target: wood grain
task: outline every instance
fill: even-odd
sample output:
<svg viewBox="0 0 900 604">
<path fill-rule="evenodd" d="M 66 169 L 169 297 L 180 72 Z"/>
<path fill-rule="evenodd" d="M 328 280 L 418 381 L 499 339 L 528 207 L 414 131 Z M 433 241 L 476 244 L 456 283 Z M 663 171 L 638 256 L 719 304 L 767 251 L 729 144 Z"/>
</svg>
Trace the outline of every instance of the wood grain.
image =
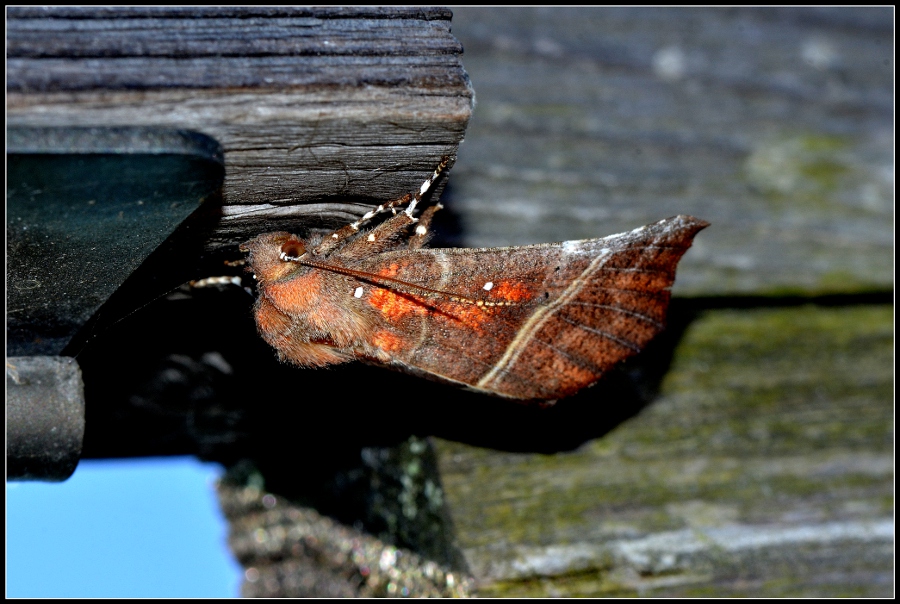
<svg viewBox="0 0 900 604">
<path fill-rule="evenodd" d="M 505 422 L 486 410 L 471 420 L 486 424 L 477 438 L 434 439 L 445 493 L 460 547 L 479 583 L 481 596 L 889 596 L 893 590 L 892 274 L 893 218 L 892 18 L 885 10 L 457 9 L 453 29 L 466 49 L 465 63 L 479 99 L 445 202 L 459 217 L 458 243 L 472 246 L 523 244 L 620 232 L 674 213 L 688 212 L 711 222 L 679 266 L 669 335 L 678 342 L 656 397 L 647 367 L 666 364 L 651 358 L 628 369 L 652 402 L 625 404 L 609 384 L 579 400 L 563 401 L 539 418 L 509 413 Z"/>
<path fill-rule="evenodd" d="M 883 10 L 590 10 L 554 9 L 522 10 L 458 9 L 453 28 L 466 50 L 465 65 L 478 92 L 478 103 L 455 169 L 446 205 L 461 215 L 461 246 L 514 245 L 590 237 L 625 231 L 671 215 L 686 213 L 713 223 L 686 257 L 674 292 L 685 295 L 784 294 L 842 293 L 893 287 L 893 147 L 892 30 L 890 13 Z"/>
<path fill-rule="evenodd" d="M 442 9 L 220 9 L 124 8 L 117 9 L 21 8 L 9 10 L 7 105 L 10 126 L 102 127 L 134 126 L 197 130 L 221 143 L 226 162 L 221 229 L 208 245 L 233 245 L 254 235 L 270 220 L 289 226 L 315 219 L 327 225 L 365 211 L 363 204 L 395 197 L 415 188 L 444 155 L 454 155 L 471 113 L 473 94 L 459 59 L 462 49 L 449 32 L 450 11 Z M 309 212 L 301 204 L 329 201 Z"/>
<path fill-rule="evenodd" d="M 459 543 L 484 595 L 523 596 L 643 595 L 689 597 L 700 593 L 737 596 L 877 595 L 891 589 L 893 532 L 892 509 L 893 446 L 890 306 L 860 308 L 727 310 L 707 312 L 688 328 L 657 399 L 639 415 L 602 438 L 588 442 L 573 451 L 550 455 L 494 451 L 441 440 L 436 441 L 441 473 Z"/>
</svg>

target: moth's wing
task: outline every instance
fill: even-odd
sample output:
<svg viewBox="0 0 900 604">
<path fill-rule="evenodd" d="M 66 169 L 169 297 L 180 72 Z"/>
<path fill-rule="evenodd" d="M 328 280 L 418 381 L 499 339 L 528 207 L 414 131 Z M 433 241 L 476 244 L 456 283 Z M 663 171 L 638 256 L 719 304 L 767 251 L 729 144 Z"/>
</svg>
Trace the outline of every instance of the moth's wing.
<svg viewBox="0 0 900 604">
<path fill-rule="evenodd" d="M 382 254 L 366 262 L 367 271 L 441 292 L 433 295 L 397 291 L 389 287 L 372 287 L 363 298 L 382 318 L 367 351 L 360 351 L 365 358 L 381 361 L 412 373 L 424 374 L 496 395 L 520 399 L 554 399 L 571 394 L 592 383 L 616 363 L 637 352 L 662 329 L 677 264 L 697 233 L 709 224 L 690 216 L 678 216 L 623 234 L 597 239 L 520 247 L 484 249 L 426 249 Z"/>
</svg>

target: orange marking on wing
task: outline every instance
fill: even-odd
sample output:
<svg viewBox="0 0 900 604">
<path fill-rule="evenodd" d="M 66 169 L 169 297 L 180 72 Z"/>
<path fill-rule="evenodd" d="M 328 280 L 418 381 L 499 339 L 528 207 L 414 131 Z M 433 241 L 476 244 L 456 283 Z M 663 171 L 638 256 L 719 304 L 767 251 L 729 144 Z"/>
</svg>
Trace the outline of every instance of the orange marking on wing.
<svg viewBox="0 0 900 604">
<path fill-rule="evenodd" d="M 453 309 L 446 309 L 447 314 L 463 324 L 468 328 L 479 334 L 483 334 L 482 325 L 490 318 L 490 314 L 497 307 L 480 307 L 468 304 L 457 303 L 453 303 Z"/>
<path fill-rule="evenodd" d="M 521 302 L 531 299 L 533 295 L 532 289 L 525 285 L 511 281 L 502 281 L 494 285 L 490 293 L 490 299 L 499 299 L 514 302 Z"/>
<path fill-rule="evenodd" d="M 380 330 L 372 335 L 371 340 L 371 344 L 375 347 L 389 353 L 393 353 L 405 349 L 405 342 L 395 334 L 387 330 Z"/>
<path fill-rule="evenodd" d="M 397 263 L 393 263 L 378 273 L 377 274 L 387 277 L 396 277 L 399 272 L 400 267 Z"/>
<path fill-rule="evenodd" d="M 376 289 L 369 298 L 369 302 L 379 310 L 389 321 L 396 322 L 411 315 L 429 316 L 436 321 L 449 321 L 458 322 L 479 333 L 483 333 L 482 324 L 490 318 L 491 312 L 496 311 L 498 307 L 480 307 L 469 303 L 453 302 L 435 299 L 423 299 L 419 302 L 412 298 L 403 295 L 399 295 L 387 289 Z"/>
<path fill-rule="evenodd" d="M 394 320 L 400 319 L 411 314 L 427 315 L 430 311 L 426 306 L 417 303 L 407 297 L 395 293 L 387 289 L 377 288 L 372 293 L 369 298 L 369 302 L 379 310 L 384 315 L 389 319 Z"/>
</svg>

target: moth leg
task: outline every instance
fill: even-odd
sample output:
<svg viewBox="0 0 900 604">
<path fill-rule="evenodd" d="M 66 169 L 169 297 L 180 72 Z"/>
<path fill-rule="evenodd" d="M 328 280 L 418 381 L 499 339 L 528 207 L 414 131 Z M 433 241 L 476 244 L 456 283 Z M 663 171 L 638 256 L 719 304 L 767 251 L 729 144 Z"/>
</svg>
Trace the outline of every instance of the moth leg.
<svg viewBox="0 0 900 604">
<path fill-rule="evenodd" d="M 189 287 L 193 289 L 206 288 L 212 288 L 222 286 L 232 285 L 240 287 L 242 286 L 242 280 L 240 276 L 212 276 L 197 280 L 192 280 L 188 282 Z"/>
<path fill-rule="evenodd" d="M 420 216 L 413 235 L 410 239 L 409 244 L 409 249 L 419 249 L 426 243 L 429 237 L 429 230 L 434 214 L 438 211 L 443 208 L 442 204 L 438 203 L 424 210 Z"/>
<path fill-rule="evenodd" d="M 444 156 L 432 175 L 422 184 L 419 191 L 415 195 L 405 211 L 406 214 L 411 217 L 416 206 L 423 196 L 438 178 L 446 167 L 450 160 L 449 156 Z"/>
<path fill-rule="evenodd" d="M 415 218 L 408 216 L 404 211 L 389 218 L 368 232 L 363 234 L 349 242 L 346 246 L 339 251 L 338 255 L 357 259 L 371 256 L 386 251 L 399 248 L 398 244 L 406 233 L 408 227 L 416 222 Z"/>
<path fill-rule="evenodd" d="M 340 255 L 358 259 L 371 256 L 388 250 L 397 249 L 402 236 L 409 225 L 416 224 L 415 229 L 409 240 L 408 249 L 420 249 L 429 240 L 429 229 L 434 213 L 444 207 L 439 203 L 428 208 L 419 216 L 418 221 L 404 212 L 390 218 L 367 233 L 352 241 L 340 251 Z"/>
<path fill-rule="evenodd" d="M 430 188 L 446 167 L 450 160 L 449 156 L 444 156 L 432 175 L 426 179 L 415 194 L 408 193 L 403 196 L 380 205 L 363 215 L 360 219 L 341 228 L 326 237 L 315 250 L 316 255 L 327 253 L 338 244 L 358 232 L 362 224 L 370 220 L 377 215 L 391 210 L 396 216 L 396 207 L 409 203 L 404 213 L 407 217 L 412 218 L 416 206 L 423 196 Z"/>
<path fill-rule="evenodd" d="M 438 178 L 446 167 L 450 160 L 449 156 L 444 156 L 432 175 L 427 179 L 423 183 L 420 187 L 419 191 L 414 194 L 408 193 L 401 197 L 381 205 L 367 213 L 354 223 L 348 225 L 354 232 L 359 230 L 361 224 L 368 221 L 376 215 L 390 210 L 396 214 L 395 208 L 401 205 L 409 204 L 404 212 L 411 218 L 415 207 L 424 195 Z"/>
</svg>

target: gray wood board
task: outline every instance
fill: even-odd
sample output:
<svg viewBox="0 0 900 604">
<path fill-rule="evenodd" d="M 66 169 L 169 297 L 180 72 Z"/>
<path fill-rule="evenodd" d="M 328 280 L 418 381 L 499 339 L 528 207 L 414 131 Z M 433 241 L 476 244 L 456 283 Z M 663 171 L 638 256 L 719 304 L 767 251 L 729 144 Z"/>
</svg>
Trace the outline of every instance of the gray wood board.
<svg viewBox="0 0 900 604">
<path fill-rule="evenodd" d="M 234 63 L 224 62 L 229 67 L 248 65 L 237 61 L 253 57 L 310 55 L 321 59 L 319 67 L 326 67 L 331 56 L 344 55 L 362 62 L 369 56 L 385 55 L 404 56 L 459 54 L 459 44 L 451 37 L 433 35 L 433 27 L 449 30 L 450 11 L 443 9 L 378 8 L 343 11 L 326 8 L 287 8 L 277 11 L 244 9 L 182 10 L 161 7 L 156 9 L 124 8 L 117 10 L 51 8 L 47 10 L 10 9 L 10 26 L 7 30 L 7 54 L 26 64 L 29 58 L 62 58 L 74 68 L 59 82 L 62 89 L 77 89 L 79 79 L 91 76 L 78 68 L 86 63 L 72 62 L 79 58 L 101 60 L 127 57 L 163 57 L 173 60 L 162 67 L 189 66 L 192 60 L 204 57 L 238 59 Z M 236 83 L 235 78 L 252 77 L 247 71 L 224 71 L 203 73 L 212 87 L 220 87 L 223 82 Z M 15 88 L 25 88 L 36 74 L 29 71 L 17 71 L 17 77 L 8 84 Z M 147 82 L 137 79 L 136 86 L 147 87 Z M 240 19 L 243 27 L 235 28 L 236 19 Z"/>
<path fill-rule="evenodd" d="M 504 452 L 435 439 L 444 490 L 460 546 L 484 596 L 623 595 L 683 596 L 709 595 L 782 596 L 891 595 L 893 587 L 893 510 L 892 309 L 889 305 L 857 308 L 813 308 L 708 311 L 687 329 L 657 401 L 601 439 L 592 440 L 573 451 L 554 454 Z M 603 393 L 596 392 L 597 404 L 603 405 Z"/>
<path fill-rule="evenodd" d="M 458 243 L 475 246 L 520 244 L 606 235 L 678 213 L 690 213 L 713 222 L 682 260 L 674 293 L 683 296 L 742 296 L 777 305 L 781 295 L 888 291 L 893 285 L 893 26 L 889 9 L 831 10 L 463 9 L 455 10 L 453 32 L 465 46 L 464 62 L 479 99 L 444 200 L 458 220 Z M 608 434 L 562 453 L 512 452 L 435 439 L 443 484 L 459 543 L 484 596 L 604 595 L 694 596 L 699 595 L 891 595 L 893 588 L 892 306 L 863 305 L 841 307 L 793 306 L 707 311 L 687 328 L 657 399 Z M 546 431 L 561 430 L 547 415 Z"/>
<path fill-rule="evenodd" d="M 7 116 L 12 126 L 105 127 L 133 126 L 196 130 L 214 138 L 223 146 L 226 166 L 220 229 L 209 245 L 234 244 L 265 230 L 283 228 L 314 217 L 325 223 L 364 213 L 364 204 L 391 199 L 416 189 L 444 155 L 454 156 L 471 112 L 473 93 L 459 59 L 461 47 L 449 31 L 450 12 L 445 9 L 294 9 L 57 8 L 41 9 L 11 9 L 8 24 Z M 301 204 L 325 203 L 308 209 Z"/>
<path fill-rule="evenodd" d="M 683 295 L 832 293 L 893 287 L 893 25 L 891 9 L 496 9 L 456 9 L 452 30 L 465 47 L 464 63 L 477 92 L 477 105 L 450 184 L 447 206 L 459 215 L 462 246 L 491 246 L 594 237 L 624 231 L 674 214 L 689 213 L 712 222 L 683 260 L 675 292 Z"/>
</svg>

